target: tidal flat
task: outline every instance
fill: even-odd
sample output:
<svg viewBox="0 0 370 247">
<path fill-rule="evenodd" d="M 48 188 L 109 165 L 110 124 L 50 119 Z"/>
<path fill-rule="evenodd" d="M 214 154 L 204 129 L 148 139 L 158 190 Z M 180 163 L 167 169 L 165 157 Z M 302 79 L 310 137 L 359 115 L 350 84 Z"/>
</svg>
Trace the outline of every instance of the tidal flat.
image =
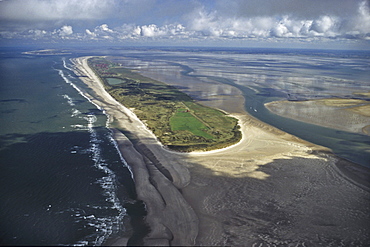
<svg viewBox="0 0 370 247">
<path fill-rule="evenodd" d="M 278 101 L 267 103 L 266 106 L 270 111 L 281 116 L 291 118 L 296 120 L 344 131 L 363 134 L 370 135 L 370 101 L 357 99 L 330 98 L 326 99 L 301 101 Z"/>
<path fill-rule="evenodd" d="M 159 245 L 314 246 L 366 246 L 369 241 L 369 189 L 368 152 L 370 144 L 368 136 L 314 125 L 275 115 L 265 108 L 265 103 L 286 100 L 295 101 L 325 99 L 330 97 L 350 99 L 368 100 L 370 88 L 368 72 L 370 57 L 368 52 L 264 49 L 212 48 L 87 48 L 65 50 L 69 54 L 53 55 L 21 54 L 29 49 L 6 50 L 1 56 L 2 81 L 1 102 L 3 120 L 1 153 L 2 175 L 1 212 L 3 216 L 1 241 L 3 245 Z M 174 86 L 202 104 L 220 109 L 238 119 L 242 133 L 242 141 L 223 149 L 206 152 L 178 153 L 166 149 L 130 109 L 112 100 L 100 86 L 99 82 L 78 57 L 107 55 L 140 74 Z M 357 161 L 352 164 L 345 156 Z"/>
<path fill-rule="evenodd" d="M 148 77 L 167 83 L 180 89 L 202 104 L 223 110 L 229 113 L 241 113 L 246 111 L 251 115 L 268 124 L 310 142 L 330 148 L 336 155 L 368 167 L 370 163 L 369 143 L 368 136 L 324 127 L 280 116 L 271 112 L 266 108 L 265 104 L 274 101 L 301 101 L 325 99 L 329 98 L 369 100 L 370 85 L 368 80 L 369 54 L 355 51 L 277 50 L 268 51 L 256 49 L 211 49 L 205 48 L 194 51 L 133 51 L 128 53 L 123 57 L 112 57 L 113 60 Z"/>
<path fill-rule="evenodd" d="M 81 78 L 101 97 L 92 97 L 121 127 L 126 129 L 125 135 L 131 137 L 135 136 L 134 141 L 123 137 L 118 132 L 115 138 L 119 145 L 124 158 L 130 161 L 130 165 L 135 169 L 134 174 L 139 198 L 147 205 L 148 213 L 146 220 L 152 230 L 143 240 L 143 244 L 202 245 L 245 245 L 249 246 L 265 244 L 286 245 L 330 245 L 365 246 L 370 239 L 368 222 L 369 218 L 369 170 L 333 155 L 329 149 L 303 140 L 256 119 L 242 108 L 260 113 L 262 108 L 258 101 L 251 102 L 239 85 L 225 76 L 225 72 L 205 76 L 189 69 L 185 73 L 182 66 L 162 62 L 149 62 L 145 59 L 117 58 L 146 75 L 154 78 L 170 76 L 173 85 L 182 81 L 178 87 L 204 104 L 214 106 L 218 104 L 219 108 L 228 112 L 239 119 L 243 138 L 238 144 L 219 150 L 204 152 L 178 153 L 163 149 L 154 136 L 129 110 L 111 100 L 102 90 L 98 80 L 92 76 Z M 82 60 L 76 60 L 75 64 L 83 73 L 89 70 Z M 166 69 L 160 70 L 163 65 L 172 67 L 175 74 Z M 267 92 L 258 87 L 254 87 L 256 93 Z M 275 96 L 282 94 L 276 90 L 269 93 Z M 219 102 L 234 102 L 234 107 Z M 196 90 L 203 87 L 209 91 Z M 151 67 L 151 63 L 157 67 Z"/>
</svg>

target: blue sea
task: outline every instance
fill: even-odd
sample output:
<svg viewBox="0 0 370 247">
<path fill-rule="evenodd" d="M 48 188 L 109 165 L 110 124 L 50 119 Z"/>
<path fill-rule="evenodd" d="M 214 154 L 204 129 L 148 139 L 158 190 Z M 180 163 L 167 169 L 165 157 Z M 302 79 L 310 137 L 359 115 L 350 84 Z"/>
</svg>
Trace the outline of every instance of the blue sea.
<svg viewBox="0 0 370 247">
<path fill-rule="evenodd" d="M 72 71 L 70 58 L 88 55 L 112 55 L 123 56 L 127 66 L 138 69 L 147 68 L 146 73 L 151 74 L 156 70 L 157 76 L 176 70 L 181 71 L 176 82 L 185 84 L 188 79 L 201 80 L 205 78 L 238 87 L 247 99 L 246 110 L 262 120 L 299 136 L 303 126 L 293 120 L 273 116 L 262 106 L 266 102 L 284 98 L 288 94 L 300 98 L 324 98 L 328 96 L 351 97 L 353 91 L 370 92 L 369 71 L 370 52 L 260 49 L 204 48 L 68 48 L 64 55 L 32 55 L 22 53 L 37 47 L 0 48 L 0 112 L 1 116 L 0 145 L 0 245 L 101 245 L 112 239 L 124 236 L 128 237 L 136 232 L 133 221 L 145 215 L 141 205 L 135 200 L 136 194 L 130 167 L 119 154 L 107 124 L 108 116 L 84 96 L 84 92 L 91 92 Z M 369 140 L 367 136 L 326 129 L 310 125 L 308 133 L 318 130 L 313 140 L 303 134 L 302 138 L 331 148 L 339 155 L 364 165 L 369 161 Z M 316 79 L 306 85 L 297 85 L 292 82 L 299 77 Z M 201 100 L 201 93 L 192 96 Z M 307 86 L 311 89 L 302 91 Z M 290 84 L 284 83 L 285 78 Z"/>
</svg>

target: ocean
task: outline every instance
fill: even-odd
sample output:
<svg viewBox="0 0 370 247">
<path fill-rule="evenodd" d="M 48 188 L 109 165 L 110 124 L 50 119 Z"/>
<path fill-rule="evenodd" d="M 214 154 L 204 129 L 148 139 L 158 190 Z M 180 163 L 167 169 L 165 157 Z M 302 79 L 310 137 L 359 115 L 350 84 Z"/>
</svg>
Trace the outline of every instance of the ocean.
<svg viewBox="0 0 370 247">
<path fill-rule="evenodd" d="M 332 97 L 352 97 L 354 92 L 369 92 L 370 53 L 354 51 L 325 51 L 262 49 L 209 48 L 68 48 L 66 54 L 52 55 L 33 55 L 21 53 L 32 48 L 1 48 L 0 53 L 0 100 L 1 128 L 0 165 L 1 169 L 0 192 L 0 245 L 101 245 L 112 239 L 131 235 L 134 231 L 132 219 L 145 214 L 135 199 L 136 195 L 130 167 L 119 154 L 107 124 L 109 116 L 83 96 L 85 92 L 92 93 L 71 70 L 70 58 L 88 55 L 116 55 L 122 57 L 118 59 L 124 65 L 138 70 L 144 74 L 177 86 L 198 100 L 224 93 L 214 82 L 230 85 L 241 90 L 246 100 L 245 109 L 251 114 L 264 121 L 307 140 L 332 148 L 335 153 L 363 165 L 370 164 L 369 151 L 370 144 L 368 136 L 307 125 L 271 114 L 262 106 L 267 102 L 292 97 L 306 99 Z M 208 83 L 208 91 L 195 89 L 203 82 Z M 137 206 L 137 212 L 128 212 Z"/>
<path fill-rule="evenodd" d="M 133 203 L 135 191 L 130 171 L 124 161 L 117 152 L 111 133 L 106 127 L 107 117 L 102 110 L 89 102 L 83 95 L 84 86 L 67 67 L 68 58 L 64 56 L 35 56 L 23 55 L 18 51 L 3 51 L 0 62 L 1 90 L 1 165 L 0 206 L 1 222 L 0 245 L 100 245 L 110 238 L 116 237 L 129 230 L 125 228 L 129 220 L 124 204 Z"/>
</svg>

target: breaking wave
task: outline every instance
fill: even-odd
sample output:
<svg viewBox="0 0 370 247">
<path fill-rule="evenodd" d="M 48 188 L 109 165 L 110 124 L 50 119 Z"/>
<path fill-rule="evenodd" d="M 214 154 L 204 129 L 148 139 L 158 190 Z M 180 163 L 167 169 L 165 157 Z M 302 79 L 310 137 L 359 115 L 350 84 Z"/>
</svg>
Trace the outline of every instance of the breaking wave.
<svg viewBox="0 0 370 247">
<path fill-rule="evenodd" d="M 116 175 L 108 166 L 107 162 L 104 158 L 102 152 L 103 138 L 108 140 L 117 150 L 117 145 L 112 136 L 112 134 L 107 128 L 103 136 L 98 132 L 99 126 L 95 126 L 98 119 L 95 112 L 83 113 L 77 108 L 74 99 L 70 96 L 64 93 L 63 97 L 71 107 L 71 117 L 83 120 L 79 124 L 71 125 L 72 128 L 83 131 L 88 131 L 90 136 L 89 145 L 89 149 L 82 149 L 78 146 L 74 146 L 71 150 L 71 154 L 89 155 L 93 163 L 94 168 L 102 172 L 103 176 L 97 178 L 95 183 L 99 185 L 102 189 L 102 195 L 105 199 L 106 204 L 102 205 L 85 205 L 83 206 L 89 208 L 98 213 L 93 214 L 88 210 L 81 208 L 71 208 L 59 213 L 69 212 L 73 212 L 76 223 L 82 224 L 82 228 L 93 228 L 92 233 L 88 235 L 83 239 L 74 244 L 75 246 L 98 245 L 102 245 L 112 234 L 116 234 L 123 230 L 123 220 L 126 215 L 126 211 L 117 195 L 117 191 L 118 185 Z M 61 69 L 56 69 L 65 82 L 70 85 L 82 96 L 86 99 L 98 109 L 106 116 L 106 120 L 105 127 L 108 127 L 109 121 L 109 117 L 103 109 L 89 99 L 83 92 L 73 81 L 75 78 Z M 67 64 L 63 58 L 63 65 L 65 69 L 73 71 Z M 128 167 L 126 162 L 118 151 L 122 164 Z"/>
</svg>

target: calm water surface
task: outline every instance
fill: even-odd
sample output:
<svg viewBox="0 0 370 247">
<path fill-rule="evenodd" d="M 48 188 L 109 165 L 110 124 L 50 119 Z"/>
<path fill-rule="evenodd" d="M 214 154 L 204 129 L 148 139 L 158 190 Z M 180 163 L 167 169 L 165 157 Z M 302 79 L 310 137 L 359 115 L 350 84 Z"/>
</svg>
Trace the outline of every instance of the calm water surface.
<svg viewBox="0 0 370 247">
<path fill-rule="evenodd" d="M 363 135 L 340 131 L 309 124 L 278 116 L 269 112 L 264 106 L 265 103 L 277 100 L 298 100 L 327 98 L 331 97 L 369 99 L 368 97 L 359 95 L 359 93 L 370 92 L 370 51 L 340 51 L 253 49 L 209 49 L 205 48 L 192 51 L 183 51 L 139 52 L 131 53 L 125 58 L 117 59 L 124 65 L 138 70 L 150 77 L 167 82 L 179 88 L 205 104 L 209 104 L 217 107 L 217 103 L 210 103 L 206 101 L 222 101 L 224 106 L 220 105 L 221 109 L 229 110 L 224 108 L 226 104 L 233 104 L 232 99 L 221 99 L 221 95 L 238 95 L 231 87 L 239 88 L 245 99 L 245 111 L 265 122 L 308 141 L 331 148 L 338 155 L 362 165 L 370 167 L 370 137 Z"/>
<path fill-rule="evenodd" d="M 1 172 L 0 189 L 0 245 L 101 245 L 108 239 L 130 232 L 129 218 L 125 205 L 134 205 L 135 191 L 130 172 L 118 153 L 110 132 L 106 127 L 107 116 L 82 95 L 89 90 L 69 69 L 69 58 L 85 55 L 116 55 L 116 60 L 149 76 L 174 85 L 205 104 L 218 101 L 221 105 L 234 105 L 231 95 L 239 96 L 238 88 L 246 99 L 245 109 L 259 119 L 309 141 L 331 148 L 339 155 L 364 165 L 370 164 L 369 151 L 370 144 L 367 136 L 337 131 L 282 118 L 268 112 L 263 105 L 269 101 L 289 98 L 298 99 L 307 99 L 331 97 L 354 97 L 355 93 L 370 91 L 369 75 L 370 61 L 370 52 L 246 49 L 176 48 L 151 49 L 147 48 L 134 49 L 100 48 L 96 49 L 71 48 L 71 54 L 52 56 L 35 56 L 22 54 L 22 49 L 2 49 L 0 55 L 0 96 L 1 134 L 0 161 Z"/>
</svg>

